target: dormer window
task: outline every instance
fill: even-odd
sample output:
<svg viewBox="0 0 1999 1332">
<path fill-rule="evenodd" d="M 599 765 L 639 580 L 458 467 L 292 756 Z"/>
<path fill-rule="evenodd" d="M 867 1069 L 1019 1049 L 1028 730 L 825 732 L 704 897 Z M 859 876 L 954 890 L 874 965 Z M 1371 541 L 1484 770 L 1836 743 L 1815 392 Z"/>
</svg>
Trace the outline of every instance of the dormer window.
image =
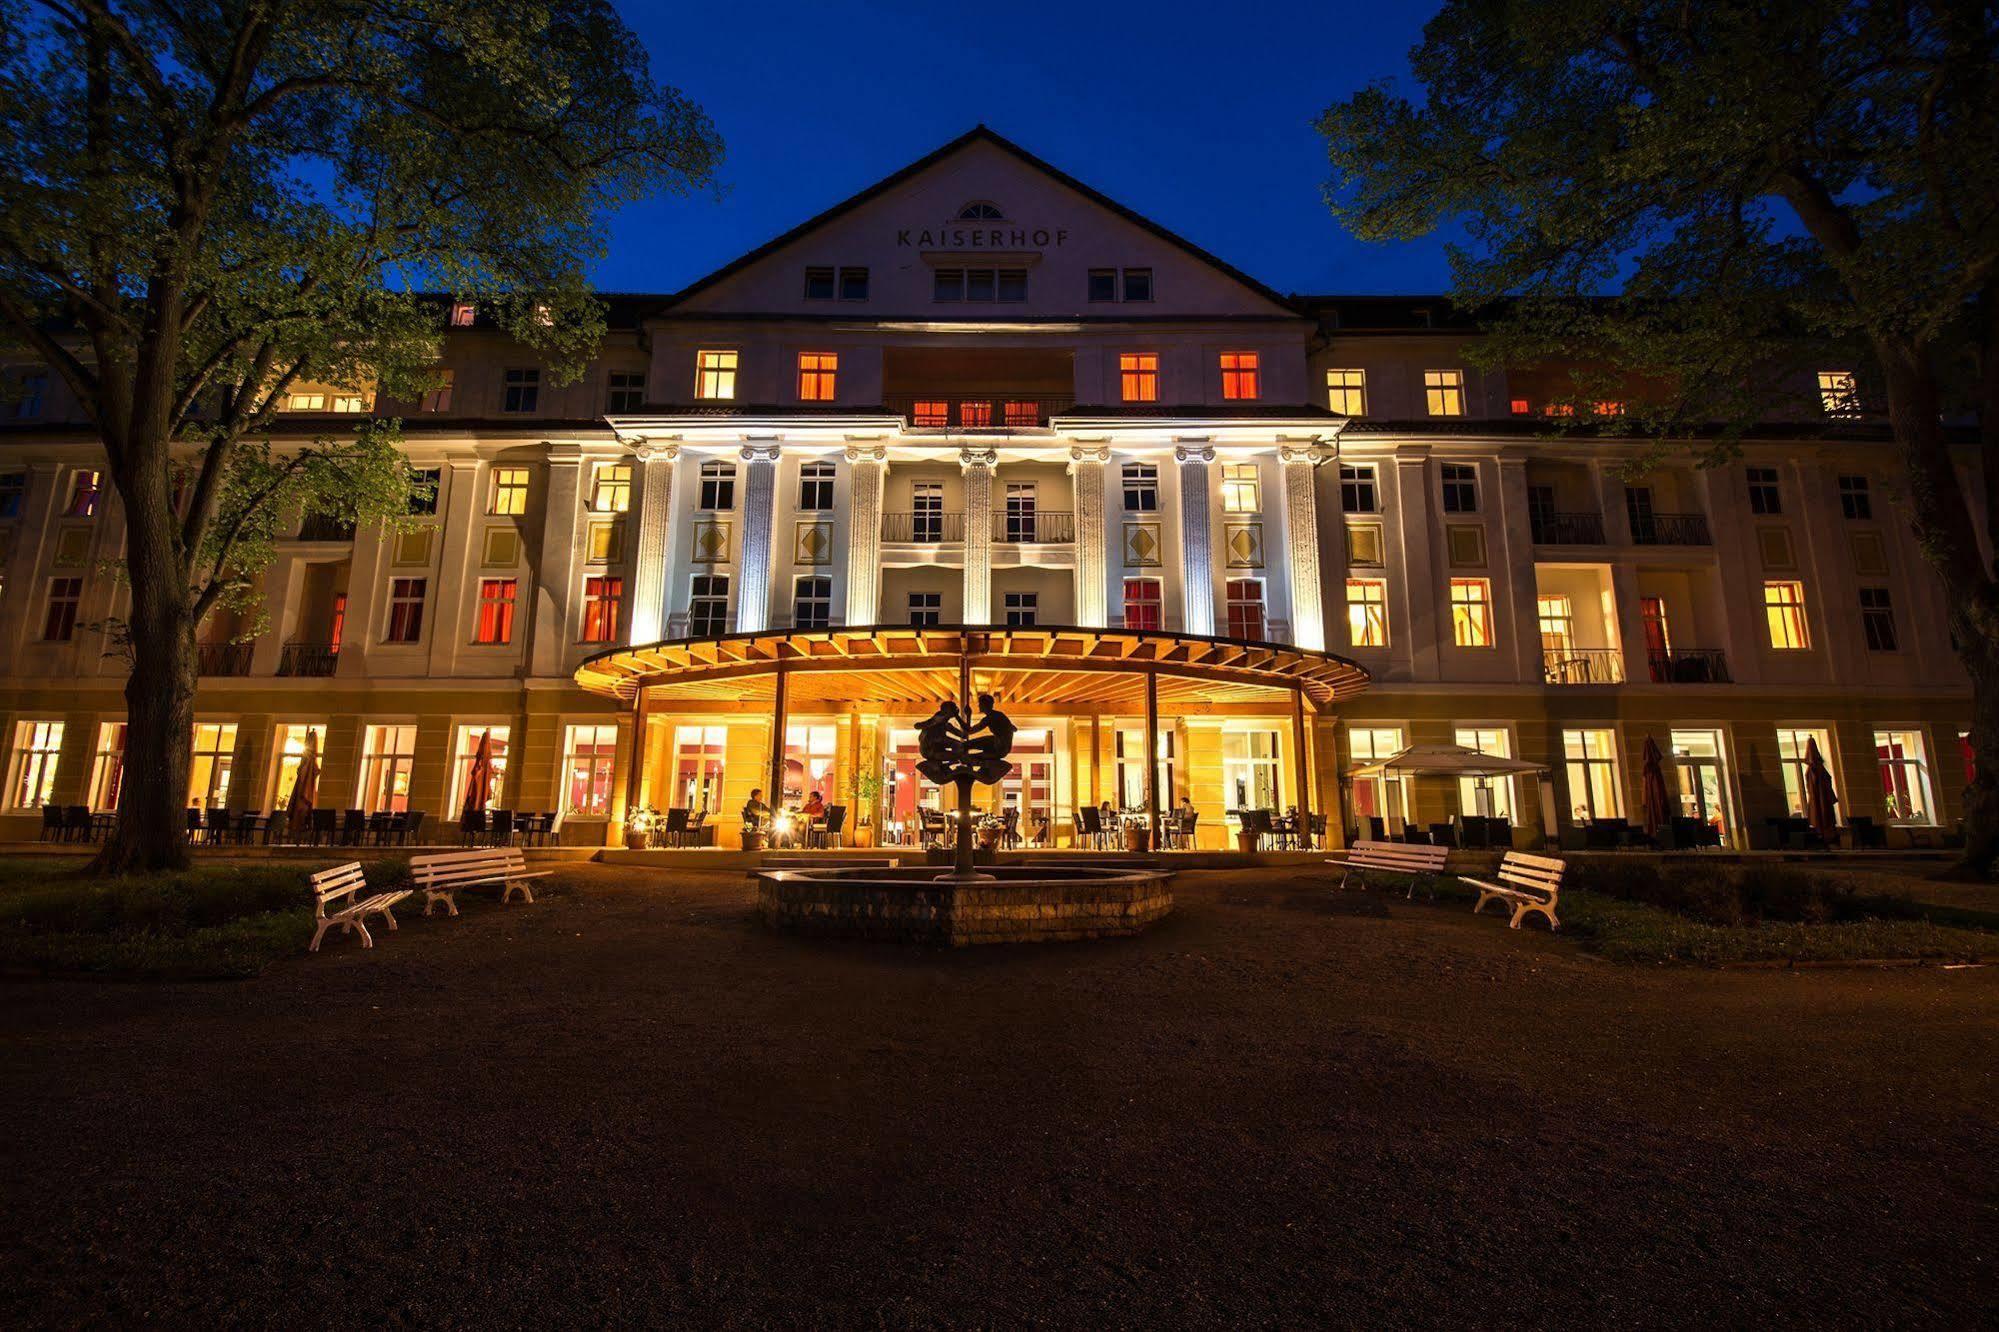
<svg viewBox="0 0 1999 1332">
<path fill-rule="evenodd" d="M 975 221 L 1002 220 L 1004 215 L 997 205 L 985 200 L 976 200 L 964 204 L 956 215 L 958 220 Z"/>
</svg>

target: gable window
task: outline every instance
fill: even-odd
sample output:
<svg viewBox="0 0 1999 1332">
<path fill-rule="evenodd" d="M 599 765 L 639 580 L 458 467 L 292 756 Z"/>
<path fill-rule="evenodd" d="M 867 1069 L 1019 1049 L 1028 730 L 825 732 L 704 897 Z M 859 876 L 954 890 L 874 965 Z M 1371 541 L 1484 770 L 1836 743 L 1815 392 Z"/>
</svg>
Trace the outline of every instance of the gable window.
<svg viewBox="0 0 1999 1332">
<path fill-rule="evenodd" d="M 700 468 L 698 506 L 703 511 L 724 511 L 733 509 L 736 468 L 732 462 L 704 462 Z"/>
<path fill-rule="evenodd" d="M 1257 464 L 1252 463 L 1223 464 L 1222 471 L 1222 497 L 1225 512 L 1239 514 L 1257 513 L 1260 509 L 1260 487 Z"/>
<path fill-rule="evenodd" d="M 1818 389 L 1822 408 L 1827 415 L 1838 418 L 1858 416 L 1860 412 L 1856 377 L 1852 371 L 1846 370 L 1817 371 Z"/>
<path fill-rule="evenodd" d="M 1455 646 L 1485 648 L 1494 646 L 1491 612 L 1491 596 L 1489 579 L 1451 579 L 1449 592 Z"/>
<path fill-rule="evenodd" d="M 1002 220 L 1005 216 L 996 204 L 985 200 L 974 200 L 963 205 L 956 214 L 958 220 L 974 221 L 981 220 Z"/>
<path fill-rule="evenodd" d="M 1266 636 L 1264 585 L 1261 579 L 1229 579 L 1225 586 L 1227 636 L 1236 639 L 1261 642 Z"/>
<path fill-rule="evenodd" d="M 829 626 L 832 594 L 832 579 L 821 576 L 800 577 L 795 582 L 793 606 L 793 627 L 799 629 L 823 629 Z"/>
<path fill-rule="evenodd" d="M 1089 269 L 1087 284 L 1087 297 L 1090 302 L 1113 302 L 1117 300 L 1119 272 L 1114 268 Z"/>
<path fill-rule="evenodd" d="M 1119 356 L 1121 400 L 1125 402 L 1156 402 L 1158 398 L 1158 356 L 1152 353 L 1126 353 Z"/>
<path fill-rule="evenodd" d="M 518 585 L 516 578 L 482 579 L 480 583 L 478 621 L 474 642 L 483 645 L 505 645 L 511 643 Z"/>
<path fill-rule="evenodd" d="M 1123 579 L 1123 628 L 1137 631 L 1158 631 L 1163 629 L 1163 602 L 1161 581 L 1155 578 L 1134 577 Z"/>
<path fill-rule="evenodd" d="M 830 402 L 835 400 L 838 359 L 837 353 L 823 352 L 801 352 L 798 356 L 798 394 L 801 402 Z"/>
<path fill-rule="evenodd" d="M 834 300 L 836 289 L 836 268 L 829 266 L 806 266 L 804 296 L 808 300 Z"/>
<path fill-rule="evenodd" d="M 1878 652 L 1893 652 L 1899 650 L 1890 592 L 1887 587 L 1861 587 L 1858 594 L 1864 634 L 1868 650 Z"/>
<path fill-rule="evenodd" d="M 1253 400 L 1260 397 L 1260 355 L 1256 352 L 1222 352 L 1220 356 L 1223 396 L 1227 400 Z"/>
<path fill-rule="evenodd" d="M 1843 516 L 1849 520 L 1871 520 L 1871 500 L 1868 478 L 1863 475 L 1841 475 L 1838 479 L 1838 487 Z"/>
<path fill-rule="evenodd" d="M 1802 583 L 1795 581 L 1765 581 L 1764 586 L 1764 601 L 1770 647 L 1781 650 L 1802 650 L 1810 647 Z"/>
<path fill-rule="evenodd" d="M 800 471 L 798 508 L 802 511 L 830 511 L 834 506 L 834 489 L 835 469 L 833 464 L 824 462 L 802 464 Z"/>
<path fill-rule="evenodd" d="M 35 809 L 52 801 L 65 724 L 60 721 L 22 721 L 17 723 L 12 757 L 11 806 L 17 809 Z"/>
<path fill-rule="evenodd" d="M 1476 513 L 1478 509 L 1477 474 L 1474 466 L 1461 464 L 1442 464 L 1440 473 L 1443 510 L 1448 513 Z"/>
<path fill-rule="evenodd" d="M 50 580 L 44 627 L 43 640 L 53 642 L 67 642 L 73 639 L 82 593 L 82 579 L 78 577 L 59 577 Z"/>
<path fill-rule="evenodd" d="M 910 592 L 907 601 L 907 622 L 912 626 L 935 626 L 941 623 L 941 592 Z"/>
<path fill-rule="evenodd" d="M 399 644 L 412 644 L 420 641 L 425 605 L 427 580 L 420 578 L 398 578 L 391 581 L 389 613 L 385 642 Z"/>
<path fill-rule="evenodd" d="M 509 413 L 531 413 L 537 410 L 540 380 L 538 368 L 510 368 L 505 371 L 502 411 Z"/>
<path fill-rule="evenodd" d="M 736 391 L 739 354 L 736 350 L 702 350 L 697 352 L 696 398 L 707 400 L 733 400 L 736 396 Z"/>
<path fill-rule="evenodd" d="M 1353 647 L 1386 647 L 1388 643 L 1388 624 L 1386 610 L 1386 581 L 1379 579 L 1348 578 L 1347 583 L 1347 602 L 1350 642 Z"/>
<path fill-rule="evenodd" d="M 526 513 L 529 485 L 529 469 L 522 467 L 498 467 L 493 470 L 491 493 L 489 497 L 488 514 L 498 516 L 518 516 Z"/>
<path fill-rule="evenodd" d="M 1427 413 L 1434 417 L 1459 417 L 1465 414 L 1463 371 L 1455 369 L 1442 370 L 1425 370 L 1424 377 Z"/>
<path fill-rule="evenodd" d="M 1153 277 L 1151 268 L 1128 268 L 1123 271 L 1123 300 L 1127 302 L 1150 302 L 1153 298 Z"/>
<path fill-rule="evenodd" d="M 623 578 L 614 576 L 586 577 L 584 592 L 584 616 L 581 641 L 588 643 L 613 643 L 618 637 Z"/>
<path fill-rule="evenodd" d="M 610 372 L 607 377 L 606 411 L 611 412 L 629 412 L 638 410 L 643 404 L 645 389 L 645 375 L 641 372 Z"/>
<path fill-rule="evenodd" d="M 1122 468 L 1124 509 L 1128 512 L 1155 512 L 1158 508 L 1158 469 L 1154 464 L 1127 463 Z"/>
<path fill-rule="evenodd" d="M 1363 369 L 1329 369 L 1326 373 L 1329 409 L 1338 414 L 1349 416 L 1358 416 L 1366 414 L 1366 377 Z"/>
<path fill-rule="evenodd" d="M 454 374 L 453 369 L 443 368 L 435 372 L 436 378 L 431 387 L 425 391 L 420 402 L 420 410 L 426 413 L 437 413 L 448 412 L 451 408 Z"/>
<path fill-rule="evenodd" d="M 1027 273 L 1025 269 L 959 268 L 938 268 L 933 275 L 933 301 L 948 303 L 1017 303 L 1025 300 L 1027 293 Z"/>
<path fill-rule="evenodd" d="M 1003 598 L 1004 624 L 1009 627 L 1033 627 L 1037 624 L 1038 604 L 1038 594 L 1033 592 L 1006 592 Z"/>
<path fill-rule="evenodd" d="M 1752 513 L 1762 515 L 1773 515 L 1781 513 L 1781 498 L 1778 473 L 1775 468 L 1763 467 L 1748 467 L 1747 472 L 1748 495 Z"/>
<path fill-rule="evenodd" d="M 869 295 L 869 269 L 863 265 L 859 267 L 842 267 L 839 272 L 839 284 L 838 299 L 845 301 L 865 301 Z"/>
<path fill-rule="evenodd" d="M 693 575 L 690 588 L 689 633 L 696 637 L 713 637 L 726 633 L 729 580 L 725 574 Z"/>
<path fill-rule="evenodd" d="M 1348 513 L 1374 513 L 1378 511 L 1378 497 L 1375 468 L 1371 466 L 1340 464 L 1340 482 L 1342 511 Z"/>
<path fill-rule="evenodd" d="M 62 515 L 66 518 L 92 518 L 98 513 L 101 497 L 101 472 L 86 469 L 73 472 L 69 500 Z"/>
<path fill-rule="evenodd" d="M 869 269 L 864 266 L 808 266 L 805 271 L 805 299 L 813 300 L 865 301 L 869 293 Z"/>
</svg>

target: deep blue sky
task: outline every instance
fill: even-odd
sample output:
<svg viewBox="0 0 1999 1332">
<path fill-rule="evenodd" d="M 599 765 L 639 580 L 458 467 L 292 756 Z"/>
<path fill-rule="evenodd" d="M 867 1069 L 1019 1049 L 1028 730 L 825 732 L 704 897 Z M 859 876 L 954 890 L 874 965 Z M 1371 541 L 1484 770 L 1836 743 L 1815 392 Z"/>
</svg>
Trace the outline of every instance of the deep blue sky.
<svg viewBox="0 0 1999 1332">
<path fill-rule="evenodd" d="M 622 0 L 621 9 L 651 50 L 656 78 L 679 87 L 707 109 L 727 143 L 722 195 L 659 200 L 626 209 L 614 219 L 612 252 L 595 274 L 603 290 L 673 291 L 983 122 L 1037 155 L 1282 291 L 1388 293 L 1442 290 L 1448 275 L 1440 244 L 1367 245 L 1348 237 L 1321 201 L 1328 166 L 1311 122 L 1320 109 L 1374 78 L 1406 75 L 1406 55 L 1436 4 L 1400 2 L 1287 4 L 1258 0 L 1092 4 L 1063 0 L 952 0 L 851 6 L 756 0 L 691 5 Z"/>
</svg>

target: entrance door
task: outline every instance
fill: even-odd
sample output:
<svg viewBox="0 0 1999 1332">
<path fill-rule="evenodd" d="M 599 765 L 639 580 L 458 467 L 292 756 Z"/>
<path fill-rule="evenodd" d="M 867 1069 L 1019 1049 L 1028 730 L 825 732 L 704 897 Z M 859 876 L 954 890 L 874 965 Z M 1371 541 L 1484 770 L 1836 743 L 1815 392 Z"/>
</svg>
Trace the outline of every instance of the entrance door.
<svg viewBox="0 0 1999 1332">
<path fill-rule="evenodd" d="M 1675 730 L 1670 733 L 1673 764 L 1677 774 L 1677 814 L 1697 820 L 1713 829 L 1723 845 L 1734 845 L 1730 819 L 1726 768 L 1721 731 L 1703 730 Z"/>
</svg>

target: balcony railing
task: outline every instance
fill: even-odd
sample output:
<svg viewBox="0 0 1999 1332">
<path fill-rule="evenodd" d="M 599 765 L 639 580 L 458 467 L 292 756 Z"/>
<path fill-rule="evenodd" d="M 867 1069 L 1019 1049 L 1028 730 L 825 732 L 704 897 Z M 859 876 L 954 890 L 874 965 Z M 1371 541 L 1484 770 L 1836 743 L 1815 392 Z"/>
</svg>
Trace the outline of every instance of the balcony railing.
<svg viewBox="0 0 1999 1332">
<path fill-rule="evenodd" d="M 1652 682 L 1684 684 L 1723 684 L 1732 682 L 1723 650 L 1709 648 L 1681 648 L 1661 650 L 1649 650 L 1647 656 L 1648 672 Z"/>
<path fill-rule="evenodd" d="M 354 540 L 356 528 L 353 522 L 321 514 L 313 513 L 306 515 L 302 522 L 298 537 L 301 542 L 348 542 Z"/>
<path fill-rule="evenodd" d="M 290 642 L 283 645 L 277 674 L 282 677 L 327 677 L 333 675 L 337 666 L 339 647 L 330 643 L 312 643 Z"/>
<path fill-rule="evenodd" d="M 1004 432 L 1017 429 L 1047 429 L 1050 417 L 1074 407 L 1074 395 L 1053 396 L 1028 394 L 982 395 L 970 396 L 939 391 L 935 393 L 885 394 L 884 405 L 888 411 L 908 418 L 911 429 L 924 429 Z"/>
<path fill-rule="evenodd" d="M 197 647 L 198 674 L 205 676 L 241 676 L 248 674 L 254 645 L 250 643 L 199 643 Z"/>
<path fill-rule="evenodd" d="M 1073 512 L 1038 511 L 995 514 L 992 540 L 1004 544 L 1043 544 L 1072 543 L 1075 539 L 1075 524 Z"/>
<path fill-rule="evenodd" d="M 882 515 L 881 539 L 886 542 L 925 544 L 958 544 L 964 541 L 964 515 L 960 512 L 924 511 L 911 513 L 886 513 Z"/>
<path fill-rule="evenodd" d="M 1705 515 L 1700 513 L 1653 513 L 1644 515 L 1633 514 L 1630 519 L 1633 543 L 1643 545 L 1711 545 L 1711 537 Z"/>
<path fill-rule="evenodd" d="M 1544 648 L 1544 680 L 1550 685 L 1590 685 L 1622 683 L 1624 676 L 1621 650 L 1614 648 Z"/>
<path fill-rule="evenodd" d="M 1563 545 L 1601 545 L 1606 543 L 1604 522 L 1601 514 L 1587 512 L 1546 514 L 1532 518 L 1532 540 L 1538 544 Z"/>
</svg>

